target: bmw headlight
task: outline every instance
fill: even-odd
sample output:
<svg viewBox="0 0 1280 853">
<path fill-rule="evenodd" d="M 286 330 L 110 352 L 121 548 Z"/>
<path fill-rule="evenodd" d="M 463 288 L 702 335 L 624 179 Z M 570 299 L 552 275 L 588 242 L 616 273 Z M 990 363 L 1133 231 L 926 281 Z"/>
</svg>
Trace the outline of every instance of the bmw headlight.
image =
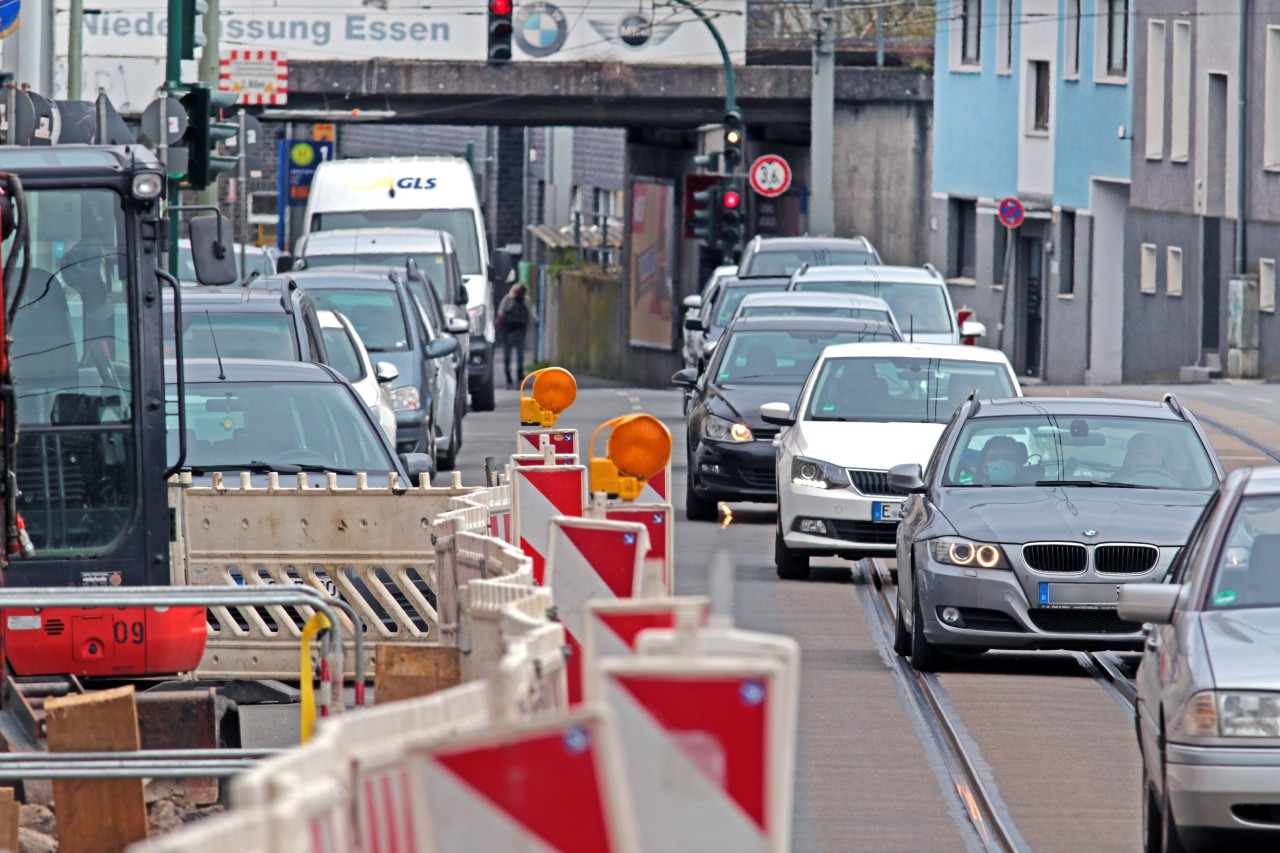
<svg viewBox="0 0 1280 853">
<path fill-rule="evenodd" d="M 468 316 L 471 335 L 483 335 L 486 317 L 486 309 L 484 305 L 478 305 L 468 308 Z"/>
<path fill-rule="evenodd" d="M 988 569 L 1009 569 L 1010 567 L 1000 546 L 996 544 L 974 541 L 959 537 L 942 537 L 932 541 L 931 546 L 933 559 L 940 563 L 963 567 L 972 567 Z"/>
<path fill-rule="evenodd" d="M 792 461 L 791 478 L 793 484 L 818 489 L 833 489 L 849 487 L 850 483 L 847 472 L 843 468 L 821 461 L 796 456 Z"/>
<path fill-rule="evenodd" d="M 706 439 L 739 443 L 753 441 L 753 435 L 750 429 L 744 424 L 740 422 L 736 422 L 714 416 L 708 416 L 702 424 L 702 435 Z"/>
<path fill-rule="evenodd" d="M 1240 691 L 1203 691 L 1192 696 L 1184 710 L 1183 725 L 1185 734 L 1196 737 L 1280 738 L 1280 693 L 1271 693 Z"/>
<path fill-rule="evenodd" d="M 393 410 L 398 411 L 412 410 L 421 408 L 418 388 L 414 386 L 402 386 L 391 390 L 390 394 Z"/>
</svg>

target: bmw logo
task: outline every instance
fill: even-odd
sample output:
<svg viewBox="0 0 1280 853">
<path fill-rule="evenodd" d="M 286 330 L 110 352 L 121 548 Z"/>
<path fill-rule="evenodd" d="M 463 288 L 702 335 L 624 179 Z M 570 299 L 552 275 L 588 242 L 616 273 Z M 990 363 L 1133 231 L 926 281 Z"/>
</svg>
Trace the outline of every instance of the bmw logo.
<svg viewBox="0 0 1280 853">
<path fill-rule="evenodd" d="M 1083 535 L 1090 538 L 1098 536 L 1098 531 L 1091 529 L 1087 529 L 1083 531 Z"/>
<path fill-rule="evenodd" d="M 531 57 L 542 58 L 552 55 L 562 48 L 566 40 L 568 27 L 564 13 L 553 4 L 544 2 L 521 4 L 517 9 L 514 24 L 514 37 L 521 49 Z"/>
</svg>

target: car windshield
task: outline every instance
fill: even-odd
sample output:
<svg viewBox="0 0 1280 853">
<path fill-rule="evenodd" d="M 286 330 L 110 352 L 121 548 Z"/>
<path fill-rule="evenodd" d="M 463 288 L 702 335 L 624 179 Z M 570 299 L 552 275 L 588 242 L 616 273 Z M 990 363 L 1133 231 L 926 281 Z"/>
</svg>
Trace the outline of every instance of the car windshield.
<svg viewBox="0 0 1280 853">
<path fill-rule="evenodd" d="M 443 231 L 453 236 L 461 270 L 464 275 L 477 275 L 482 273 L 479 240 L 476 229 L 475 212 L 469 209 L 405 209 L 399 210 L 333 211 L 313 214 L 311 231 L 363 228 L 416 228 Z"/>
<path fill-rule="evenodd" d="M 775 286 L 764 285 L 742 286 L 735 287 L 729 286 L 722 288 L 719 298 L 719 302 L 712 325 L 719 326 L 726 326 L 733 317 L 742 301 L 748 295 L 764 293 L 781 292 L 785 290 L 785 283 L 780 283 Z"/>
<path fill-rule="evenodd" d="M 954 486 L 1077 485 L 1084 487 L 1117 487 L 1201 490 L 1214 488 L 1218 481 L 1209 453 L 1192 425 L 1186 421 L 1114 416 L 1041 414 L 970 419 L 964 426 L 946 465 L 944 484 Z"/>
<path fill-rule="evenodd" d="M 891 335 L 876 331 L 835 331 L 825 329 L 806 331 L 742 330 L 730 332 L 723 355 L 715 369 L 715 384 L 722 385 L 740 383 L 801 385 L 825 347 L 834 344 L 893 340 Z"/>
<path fill-rule="evenodd" d="M 755 252 L 751 257 L 749 267 L 738 274 L 744 276 L 766 276 L 770 275 L 789 276 L 806 263 L 812 266 L 852 266 L 876 264 L 878 260 L 871 251 L 850 249 L 793 249 Z"/>
<path fill-rule="evenodd" d="M 1258 495 L 1243 498 L 1232 522 L 1217 564 L 1206 607 L 1210 609 L 1280 607 L 1280 495 Z"/>
<path fill-rule="evenodd" d="M 944 285 L 925 283 L 892 283 L 868 281 L 801 280 L 796 282 L 794 290 L 802 292 L 828 292 L 857 294 L 878 297 L 887 302 L 900 327 L 905 338 L 909 338 L 912 331 L 923 334 L 944 334 L 953 332 L 953 321 L 948 309 Z"/>
<path fill-rule="evenodd" d="M 982 397 L 1015 397 L 1017 391 L 1004 363 L 950 359 L 882 355 L 870 357 L 827 358 L 812 386 L 805 415 L 806 420 L 825 421 L 946 423 L 961 402 L 977 388 Z"/>
<path fill-rule="evenodd" d="M 342 313 L 348 318 L 360 336 L 369 352 L 403 351 L 409 349 L 407 325 L 398 295 L 395 290 L 353 289 L 308 289 L 317 307 Z"/>
<path fill-rule="evenodd" d="M 183 358 L 253 358 L 296 362 L 300 357 L 295 347 L 290 318 L 282 312 L 247 312 L 217 313 L 217 309 L 205 309 L 195 305 L 184 306 L 182 313 L 183 329 Z M 165 322 L 165 357 L 174 357 L 172 323 Z"/>
<path fill-rule="evenodd" d="M 428 277 L 442 300 L 447 300 L 445 289 L 447 280 L 444 255 L 437 253 L 413 252 L 409 253 L 377 252 L 379 253 L 307 254 L 305 258 L 307 268 L 366 266 L 371 265 L 403 268 L 406 264 L 406 260 L 412 258 Z"/>
<path fill-rule="evenodd" d="M 329 357 L 329 365 L 349 381 L 356 382 L 365 377 L 362 361 L 357 350 L 354 340 L 343 327 L 323 327 L 322 334 Z"/>
<path fill-rule="evenodd" d="M 257 270 L 263 276 L 275 275 L 276 270 L 274 261 L 260 248 L 237 244 L 234 248 L 237 272 L 240 268 L 242 254 L 244 258 L 245 276 Z M 183 244 L 179 246 L 177 279 L 184 282 L 197 282 L 190 244 Z"/>
<path fill-rule="evenodd" d="M 187 383 L 185 401 L 187 433 L 187 468 L 211 471 L 262 468 L 290 470 L 290 466 L 342 471 L 382 473 L 394 470 L 395 465 L 376 432 L 377 427 L 360 411 L 360 405 L 347 387 L 337 382 L 259 382 Z M 176 414 L 168 419 L 169 459 L 176 459 L 178 442 Z"/>
<path fill-rule="evenodd" d="M 869 319 L 892 324 L 893 319 L 890 311 L 878 309 L 833 305 L 805 305 L 764 304 L 760 305 L 743 305 L 736 317 L 774 317 L 794 316 Z"/>
</svg>

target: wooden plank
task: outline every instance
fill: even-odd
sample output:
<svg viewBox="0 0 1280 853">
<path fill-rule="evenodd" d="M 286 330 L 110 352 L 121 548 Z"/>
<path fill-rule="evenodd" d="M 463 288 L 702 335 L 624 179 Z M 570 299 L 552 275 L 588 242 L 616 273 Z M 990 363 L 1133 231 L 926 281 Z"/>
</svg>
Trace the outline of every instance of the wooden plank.
<svg viewBox="0 0 1280 853">
<path fill-rule="evenodd" d="M 460 651 L 455 647 L 438 647 L 380 642 L 376 648 L 375 671 L 375 702 L 379 704 L 422 696 L 461 684 Z"/>
<path fill-rule="evenodd" d="M 21 805 L 16 801 L 14 788 L 0 788 L 0 851 L 10 851 L 16 853 L 20 850 L 19 843 L 19 831 L 21 820 Z"/>
<path fill-rule="evenodd" d="M 131 843 L 147 839 L 148 826 L 142 779 L 69 779 L 53 781 L 61 853 L 116 853 Z M 48 747 L 50 752 L 105 752 L 139 750 L 140 738 L 133 685 L 118 688 L 47 700 L 45 704 Z"/>
</svg>

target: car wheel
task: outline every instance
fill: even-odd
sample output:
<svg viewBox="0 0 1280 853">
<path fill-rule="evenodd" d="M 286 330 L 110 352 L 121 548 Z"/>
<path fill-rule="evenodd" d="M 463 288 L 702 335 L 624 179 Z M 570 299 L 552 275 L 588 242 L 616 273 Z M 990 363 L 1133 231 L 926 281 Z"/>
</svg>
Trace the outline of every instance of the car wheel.
<svg viewBox="0 0 1280 853">
<path fill-rule="evenodd" d="M 911 648 L 910 661 L 914 669 L 919 672 L 932 672 L 947 668 L 951 661 L 950 657 L 938 649 L 938 647 L 928 641 L 924 634 L 924 622 L 917 592 L 919 588 L 913 584 L 913 622 L 911 636 Z"/>
<path fill-rule="evenodd" d="M 893 646 L 894 652 L 903 657 L 909 657 L 912 650 L 912 636 L 903 619 L 903 606 L 900 598 L 898 598 L 895 614 L 895 628 Z"/>
<path fill-rule="evenodd" d="M 495 394 L 494 378 L 491 374 L 487 380 L 473 391 L 471 397 L 471 406 L 474 411 L 481 412 L 493 411 L 496 405 Z"/>
<path fill-rule="evenodd" d="M 809 578 L 810 574 L 809 556 L 799 554 L 786 546 L 780 526 L 775 528 L 775 561 L 778 578 L 793 580 L 804 580 Z"/>
<path fill-rule="evenodd" d="M 1156 800 L 1145 758 L 1143 755 L 1142 778 L 1141 788 L 1142 794 L 1143 853 L 1157 853 L 1161 850 L 1162 832 L 1162 815 L 1159 803 Z"/>
<path fill-rule="evenodd" d="M 686 478 L 685 513 L 686 519 L 692 521 L 715 521 L 718 517 L 718 506 L 716 501 L 699 496 L 695 490 L 695 477 L 693 461 L 690 457 L 688 473 Z"/>
<path fill-rule="evenodd" d="M 1183 853 L 1186 849 L 1179 838 L 1177 825 L 1172 810 L 1168 792 L 1168 780 L 1166 775 L 1164 782 L 1161 800 L 1160 815 L 1161 832 L 1159 849 L 1165 853 Z"/>
<path fill-rule="evenodd" d="M 451 429 L 451 436 L 448 449 L 443 449 L 437 440 L 437 451 L 436 455 L 437 469 L 441 471 L 453 470 L 456 465 L 460 434 L 458 419 L 455 412 L 454 424 Z"/>
</svg>

